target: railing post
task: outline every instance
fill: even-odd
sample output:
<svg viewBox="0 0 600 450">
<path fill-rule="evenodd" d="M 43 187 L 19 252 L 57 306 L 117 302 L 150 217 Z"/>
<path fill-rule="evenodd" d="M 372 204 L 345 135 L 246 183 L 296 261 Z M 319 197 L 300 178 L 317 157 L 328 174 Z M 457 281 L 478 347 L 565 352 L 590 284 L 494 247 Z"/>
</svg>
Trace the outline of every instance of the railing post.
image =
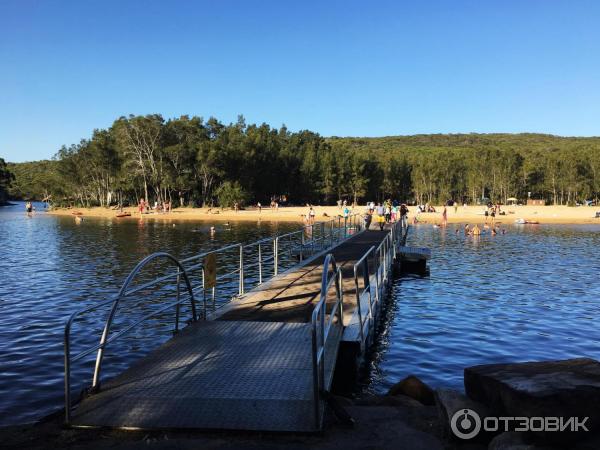
<svg viewBox="0 0 600 450">
<path fill-rule="evenodd" d="M 177 268 L 176 295 L 176 301 L 177 301 L 176 305 L 175 326 L 174 334 L 178 332 L 179 319 L 180 315 L 180 280 L 181 272 L 179 267 Z"/>
<path fill-rule="evenodd" d="M 331 220 L 330 223 L 330 248 L 333 247 L 334 237 L 334 220 Z"/>
<path fill-rule="evenodd" d="M 301 236 L 300 256 L 300 261 L 304 260 L 303 259 L 303 253 L 305 244 L 305 240 L 306 228 L 303 228 Z"/>
<path fill-rule="evenodd" d="M 203 319 L 206 320 L 207 318 L 207 304 L 206 297 L 205 276 L 205 269 L 203 264 L 202 267 L 202 282 L 203 302 Z"/>
<path fill-rule="evenodd" d="M 320 425 L 320 391 L 318 369 L 319 366 L 318 361 L 318 345 L 317 328 L 317 324 L 313 322 L 312 331 L 313 374 L 313 395 L 315 419 L 315 428 L 319 429 Z"/>
<path fill-rule="evenodd" d="M 338 279 L 338 284 L 339 288 L 338 290 L 339 304 L 339 308 L 338 312 L 339 316 L 339 326 L 343 328 L 344 327 L 343 314 L 343 277 L 341 268 L 339 268 L 337 273 Z"/>
<path fill-rule="evenodd" d="M 259 284 L 262 284 L 262 259 L 261 244 L 259 241 L 258 248 L 258 258 L 259 278 Z"/>
<path fill-rule="evenodd" d="M 65 353 L 64 360 L 65 370 L 64 375 L 65 397 L 65 422 L 67 425 L 70 423 L 71 415 L 71 398 L 70 393 L 71 389 L 70 382 L 70 339 L 69 337 L 70 329 L 66 327 L 65 332 L 64 341 Z"/>
<path fill-rule="evenodd" d="M 243 246 L 244 245 L 240 244 L 239 252 L 239 295 L 243 295 L 244 293 L 244 261 L 243 250 Z"/>
<path fill-rule="evenodd" d="M 274 275 L 275 277 L 278 273 L 278 245 L 279 237 L 276 237 L 273 242 L 274 256 L 273 261 L 274 259 Z"/>
<path fill-rule="evenodd" d="M 359 266 L 355 265 L 354 268 L 354 273 L 355 285 L 357 305 L 357 309 L 359 321 L 360 333 L 361 339 L 361 343 L 365 342 L 364 341 L 363 322 L 361 307 L 361 296 L 358 279 L 358 270 Z M 365 282 L 365 288 L 369 287 Z"/>
<path fill-rule="evenodd" d="M 323 350 L 323 354 L 322 358 L 320 362 L 319 371 L 319 381 L 320 391 L 325 385 L 325 363 L 326 353 L 325 348 L 326 344 L 325 339 L 325 311 L 321 310 L 320 313 L 320 319 L 321 339 L 321 343 Z"/>
</svg>

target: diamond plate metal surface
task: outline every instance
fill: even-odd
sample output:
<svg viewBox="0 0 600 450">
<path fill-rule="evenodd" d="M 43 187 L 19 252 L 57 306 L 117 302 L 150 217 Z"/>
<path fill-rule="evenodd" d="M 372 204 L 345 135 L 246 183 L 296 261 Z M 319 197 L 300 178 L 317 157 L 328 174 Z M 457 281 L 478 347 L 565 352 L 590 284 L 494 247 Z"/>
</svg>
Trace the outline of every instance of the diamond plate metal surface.
<svg viewBox="0 0 600 450">
<path fill-rule="evenodd" d="M 73 412 L 72 425 L 154 428 L 228 428 L 258 430 L 287 430 L 309 431 L 314 429 L 311 346 L 310 328 L 309 324 L 256 322 L 210 321 L 194 324 L 120 375 L 102 386 L 102 391 L 85 399 Z"/>
</svg>

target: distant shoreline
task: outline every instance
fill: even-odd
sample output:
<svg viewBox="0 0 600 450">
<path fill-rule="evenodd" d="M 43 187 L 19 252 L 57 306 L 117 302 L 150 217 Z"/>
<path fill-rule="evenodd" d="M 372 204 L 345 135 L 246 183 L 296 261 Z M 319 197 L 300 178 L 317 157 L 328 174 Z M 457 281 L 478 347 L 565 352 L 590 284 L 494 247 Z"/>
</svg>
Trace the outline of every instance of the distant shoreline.
<svg viewBox="0 0 600 450">
<path fill-rule="evenodd" d="M 110 218 L 122 220 L 142 219 L 155 220 L 188 220 L 205 222 L 240 221 L 281 221 L 302 223 L 304 218 L 308 211 L 308 207 L 281 207 L 277 210 L 263 207 L 261 213 L 254 207 L 236 212 L 229 209 L 222 210 L 218 208 L 177 208 L 166 214 L 151 212 L 147 214 L 140 215 L 136 207 L 123 208 L 123 212 L 130 213 L 130 217 L 116 218 L 119 211 L 100 207 L 92 208 L 61 208 L 48 211 L 49 215 L 64 216 L 73 216 L 76 211 L 83 217 L 91 217 Z M 514 224 L 516 219 L 523 219 L 540 222 L 540 224 L 600 224 L 600 219 L 595 218 L 596 211 L 600 211 L 600 207 L 534 206 L 505 206 L 501 208 L 507 215 L 496 215 L 496 222 L 502 225 Z M 472 224 L 485 222 L 484 207 L 480 206 L 460 206 L 455 213 L 454 207 L 447 207 L 448 223 L 468 223 Z M 342 210 L 336 206 L 314 206 L 316 222 L 329 220 L 342 215 Z M 420 223 L 441 224 L 443 206 L 435 206 L 436 213 L 422 213 L 417 216 Z M 411 224 L 417 207 L 409 207 L 409 220 Z M 363 214 L 366 206 L 357 206 L 353 212 Z"/>
</svg>

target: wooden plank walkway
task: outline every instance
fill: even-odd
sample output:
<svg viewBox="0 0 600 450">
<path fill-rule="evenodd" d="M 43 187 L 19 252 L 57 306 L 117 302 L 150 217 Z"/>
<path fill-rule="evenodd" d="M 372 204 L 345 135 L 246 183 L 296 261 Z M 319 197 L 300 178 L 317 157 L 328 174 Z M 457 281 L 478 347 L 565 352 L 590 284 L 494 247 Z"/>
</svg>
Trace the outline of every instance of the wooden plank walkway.
<svg viewBox="0 0 600 450">
<path fill-rule="evenodd" d="M 120 375 L 102 385 L 101 391 L 84 399 L 73 411 L 71 425 L 76 426 L 99 426 L 153 429 L 162 428 L 234 429 L 284 431 L 314 431 L 320 429 L 320 423 L 316 423 L 313 384 L 312 337 L 311 315 L 320 297 L 324 255 L 309 260 L 303 265 L 278 276 L 225 307 L 215 320 L 200 321 L 189 326 L 169 341 L 143 358 Z M 330 251 L 343 271 L 344 317 L 351 318 L 356 305 L 353 266 L 371 246 L 379 244 L 389 232 L 368 230 L 352 237 Z M 343 327 L 336 327 L 326 347 L 325 386 L 330 388 Z"/>
</svg>

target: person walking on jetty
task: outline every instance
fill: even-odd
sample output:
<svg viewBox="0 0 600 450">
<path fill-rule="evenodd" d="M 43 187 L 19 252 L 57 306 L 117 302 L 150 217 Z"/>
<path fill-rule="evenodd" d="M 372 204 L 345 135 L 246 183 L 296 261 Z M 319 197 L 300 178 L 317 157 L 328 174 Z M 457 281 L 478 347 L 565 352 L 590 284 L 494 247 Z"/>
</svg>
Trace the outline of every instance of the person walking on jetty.
<svg viewBox="0 0 600 450">
<path fill-rule="evenodd" d="M 402 227 L 407 227 L 408 223 L 407 222 L 407 215 L 409 211 L 409 210 L 406 204 L 404 203 L 402 203 L 400 207 L 400 219 L 402 222 Z"/>
<path fill-rule="evenodd" d="M 385 222 L 385 210 L 384 206 L 380 203 L 379 202 L 376 209 L 377 217 L 377 221 L 381 230 L 383 230 Z"/>
<path fill-rule="evenodd" d="M 365 229 L 368 230 L 369 230 L 372 220 L 373 209 L 368 208 L 366 212 L 365 211 L 364 221 Z"/>
</svg>

